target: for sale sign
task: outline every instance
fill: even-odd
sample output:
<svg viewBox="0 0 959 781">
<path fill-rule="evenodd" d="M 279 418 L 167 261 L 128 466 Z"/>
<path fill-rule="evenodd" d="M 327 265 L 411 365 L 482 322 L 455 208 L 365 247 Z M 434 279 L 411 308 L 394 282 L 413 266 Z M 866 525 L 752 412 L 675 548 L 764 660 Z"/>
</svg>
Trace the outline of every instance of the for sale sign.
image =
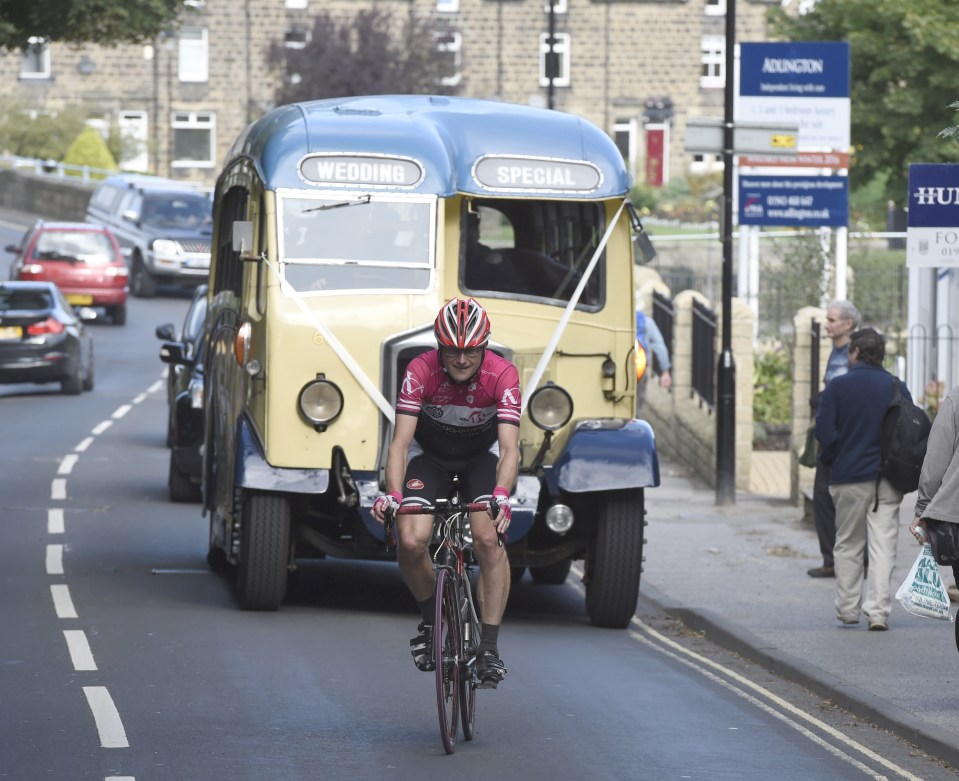
<svg viewBox="0 0 959 781">
<path fill-rule="evenodd" d="M 959 267 L 959 164 L 910 164 L 909 169 L 909 195 L 907 241 L 907 265 L 911 267 Z"/>
</svg>

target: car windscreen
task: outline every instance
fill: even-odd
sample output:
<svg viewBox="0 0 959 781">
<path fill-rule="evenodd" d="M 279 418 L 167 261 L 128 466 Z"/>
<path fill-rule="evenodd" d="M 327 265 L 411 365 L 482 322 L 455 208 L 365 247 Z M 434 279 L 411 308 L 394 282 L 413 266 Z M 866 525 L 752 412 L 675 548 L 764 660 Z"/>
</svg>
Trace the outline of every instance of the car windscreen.
<svg viewBox="0 0 959 781">
<path fill-rule="evenodd" d="M 144 198 L 141 214 L 141 223 L 144 227 L 167 230 L 199 230 L 210 227 L 212 223 L 212 200 L 201 193 L 149 195 Z"/>
<path fill-rule="evenodd" d="M 487 199 L 475 198 L 464 202 L 461 227 L 460 283 L 465 292 L 494 297 L 516 297 L 563 306 L 571 299 L 602 239 L 605 229 L 605 212 L 602 202 L 517 199 Z M 601 309 L 604 301 L 606 265 L 604 252 L 587 280 L 577 306 L 590 311 Z"/>
<path fill-rule="evenodd" d="M 33 254 L 35 260 L 62 260 L 82 262 L 92 265 L 105 265 L 115 261 L 114 248 L 109 239 L 104 233 L 88 231 L 67 231 L 45 230 L 39 234 Z"/>
<path fill-rule="evenodd" d="M 285 196 L 279 198 L 280 257 L 283 262 L 286 279 L 300 292 L 363 290 L 424 290 L 430 285 L 433 261 L 435 199 L 373 195 L 337 194 L 312 197 Z"/>
<path fill-rule="evenodd" d="M 33 312 L 53 309 L 53 300 L 49 292 L 44 290 L 20 290 L 0 288 L 0 314 L 16 312 Z"/>
</svg>

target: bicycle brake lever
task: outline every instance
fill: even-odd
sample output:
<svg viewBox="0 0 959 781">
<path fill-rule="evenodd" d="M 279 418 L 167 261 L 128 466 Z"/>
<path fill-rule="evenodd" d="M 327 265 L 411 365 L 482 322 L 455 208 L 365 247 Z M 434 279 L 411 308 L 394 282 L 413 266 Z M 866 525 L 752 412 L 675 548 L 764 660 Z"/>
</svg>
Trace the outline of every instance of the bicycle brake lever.
<svg viewBox="0 0 959 781">
<path fill-rule="evenodd" d="M 496 516 L 499 514 L 499 502 L 495 498 L 491 498 L 489 504 L 493 514 L 492 520 L 495 521 Z M 496 533 L 497 535 L 498 546 L 502 548 L 504 545 L 504 535 L 497 529 Z"/>
</svg>

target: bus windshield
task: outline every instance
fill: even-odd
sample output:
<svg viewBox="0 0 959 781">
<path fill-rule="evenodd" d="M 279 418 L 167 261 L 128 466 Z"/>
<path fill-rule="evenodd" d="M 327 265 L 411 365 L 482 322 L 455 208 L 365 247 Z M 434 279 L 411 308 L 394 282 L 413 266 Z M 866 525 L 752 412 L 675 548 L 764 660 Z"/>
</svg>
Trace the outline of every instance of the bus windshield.
<svg viewBox="0 0 959 781">
<path fill-rule="evenodd" d="M 390 289 L 424 290 L 430 285 L 433 263 L 435 198 L 386 197 L 370 194 L 334 193 L 320 196 L 280 196 L 280 254 L 287 280 L 299 291 Z"/>
</svg>

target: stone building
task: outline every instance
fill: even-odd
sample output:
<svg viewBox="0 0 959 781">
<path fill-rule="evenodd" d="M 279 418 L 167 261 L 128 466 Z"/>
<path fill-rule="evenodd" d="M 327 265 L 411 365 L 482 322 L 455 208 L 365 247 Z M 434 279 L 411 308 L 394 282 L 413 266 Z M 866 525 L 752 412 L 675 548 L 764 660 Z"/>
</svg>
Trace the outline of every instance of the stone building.
<svg viewBox="0 0 959 781">
<path fill-rule="evenodd" d="M 683 153 L 683 134 L 687 116 L 722 116 L 725 78 L 725 0 L 551 0 L 517 0 L 186 0 L 176 26 L 150 45 L 90 46 L 78 49 L 37 39 L 29 51 L 0 54 L 0 102 L 14 102 L 35 113 L 80 106 L 93 125 L 105 131 L 114 123 L 135 143 L 121 167 L 211 184 L 232 142 L 246 124 L 273 107 L 277 83 L 286 75 L 271 70 L 267 56 L 273 44 L 301 47 L 309 40 L 313 14 L 321 10 L 347 18 L 360 7 L 378 6 L 398 15 L 412 12 L 435 22 L 437 46 L 449 60 L 446 81 L 462 95 L 536 105 L 579 114 L 606 130 L 618 143 L 638 180 L 658 184 L 684 172 L 717 168 L 719 160 Z M 737 0 L 737 42 L 766 40 L 765 12 L 780 0 Z"/>
</svg>

